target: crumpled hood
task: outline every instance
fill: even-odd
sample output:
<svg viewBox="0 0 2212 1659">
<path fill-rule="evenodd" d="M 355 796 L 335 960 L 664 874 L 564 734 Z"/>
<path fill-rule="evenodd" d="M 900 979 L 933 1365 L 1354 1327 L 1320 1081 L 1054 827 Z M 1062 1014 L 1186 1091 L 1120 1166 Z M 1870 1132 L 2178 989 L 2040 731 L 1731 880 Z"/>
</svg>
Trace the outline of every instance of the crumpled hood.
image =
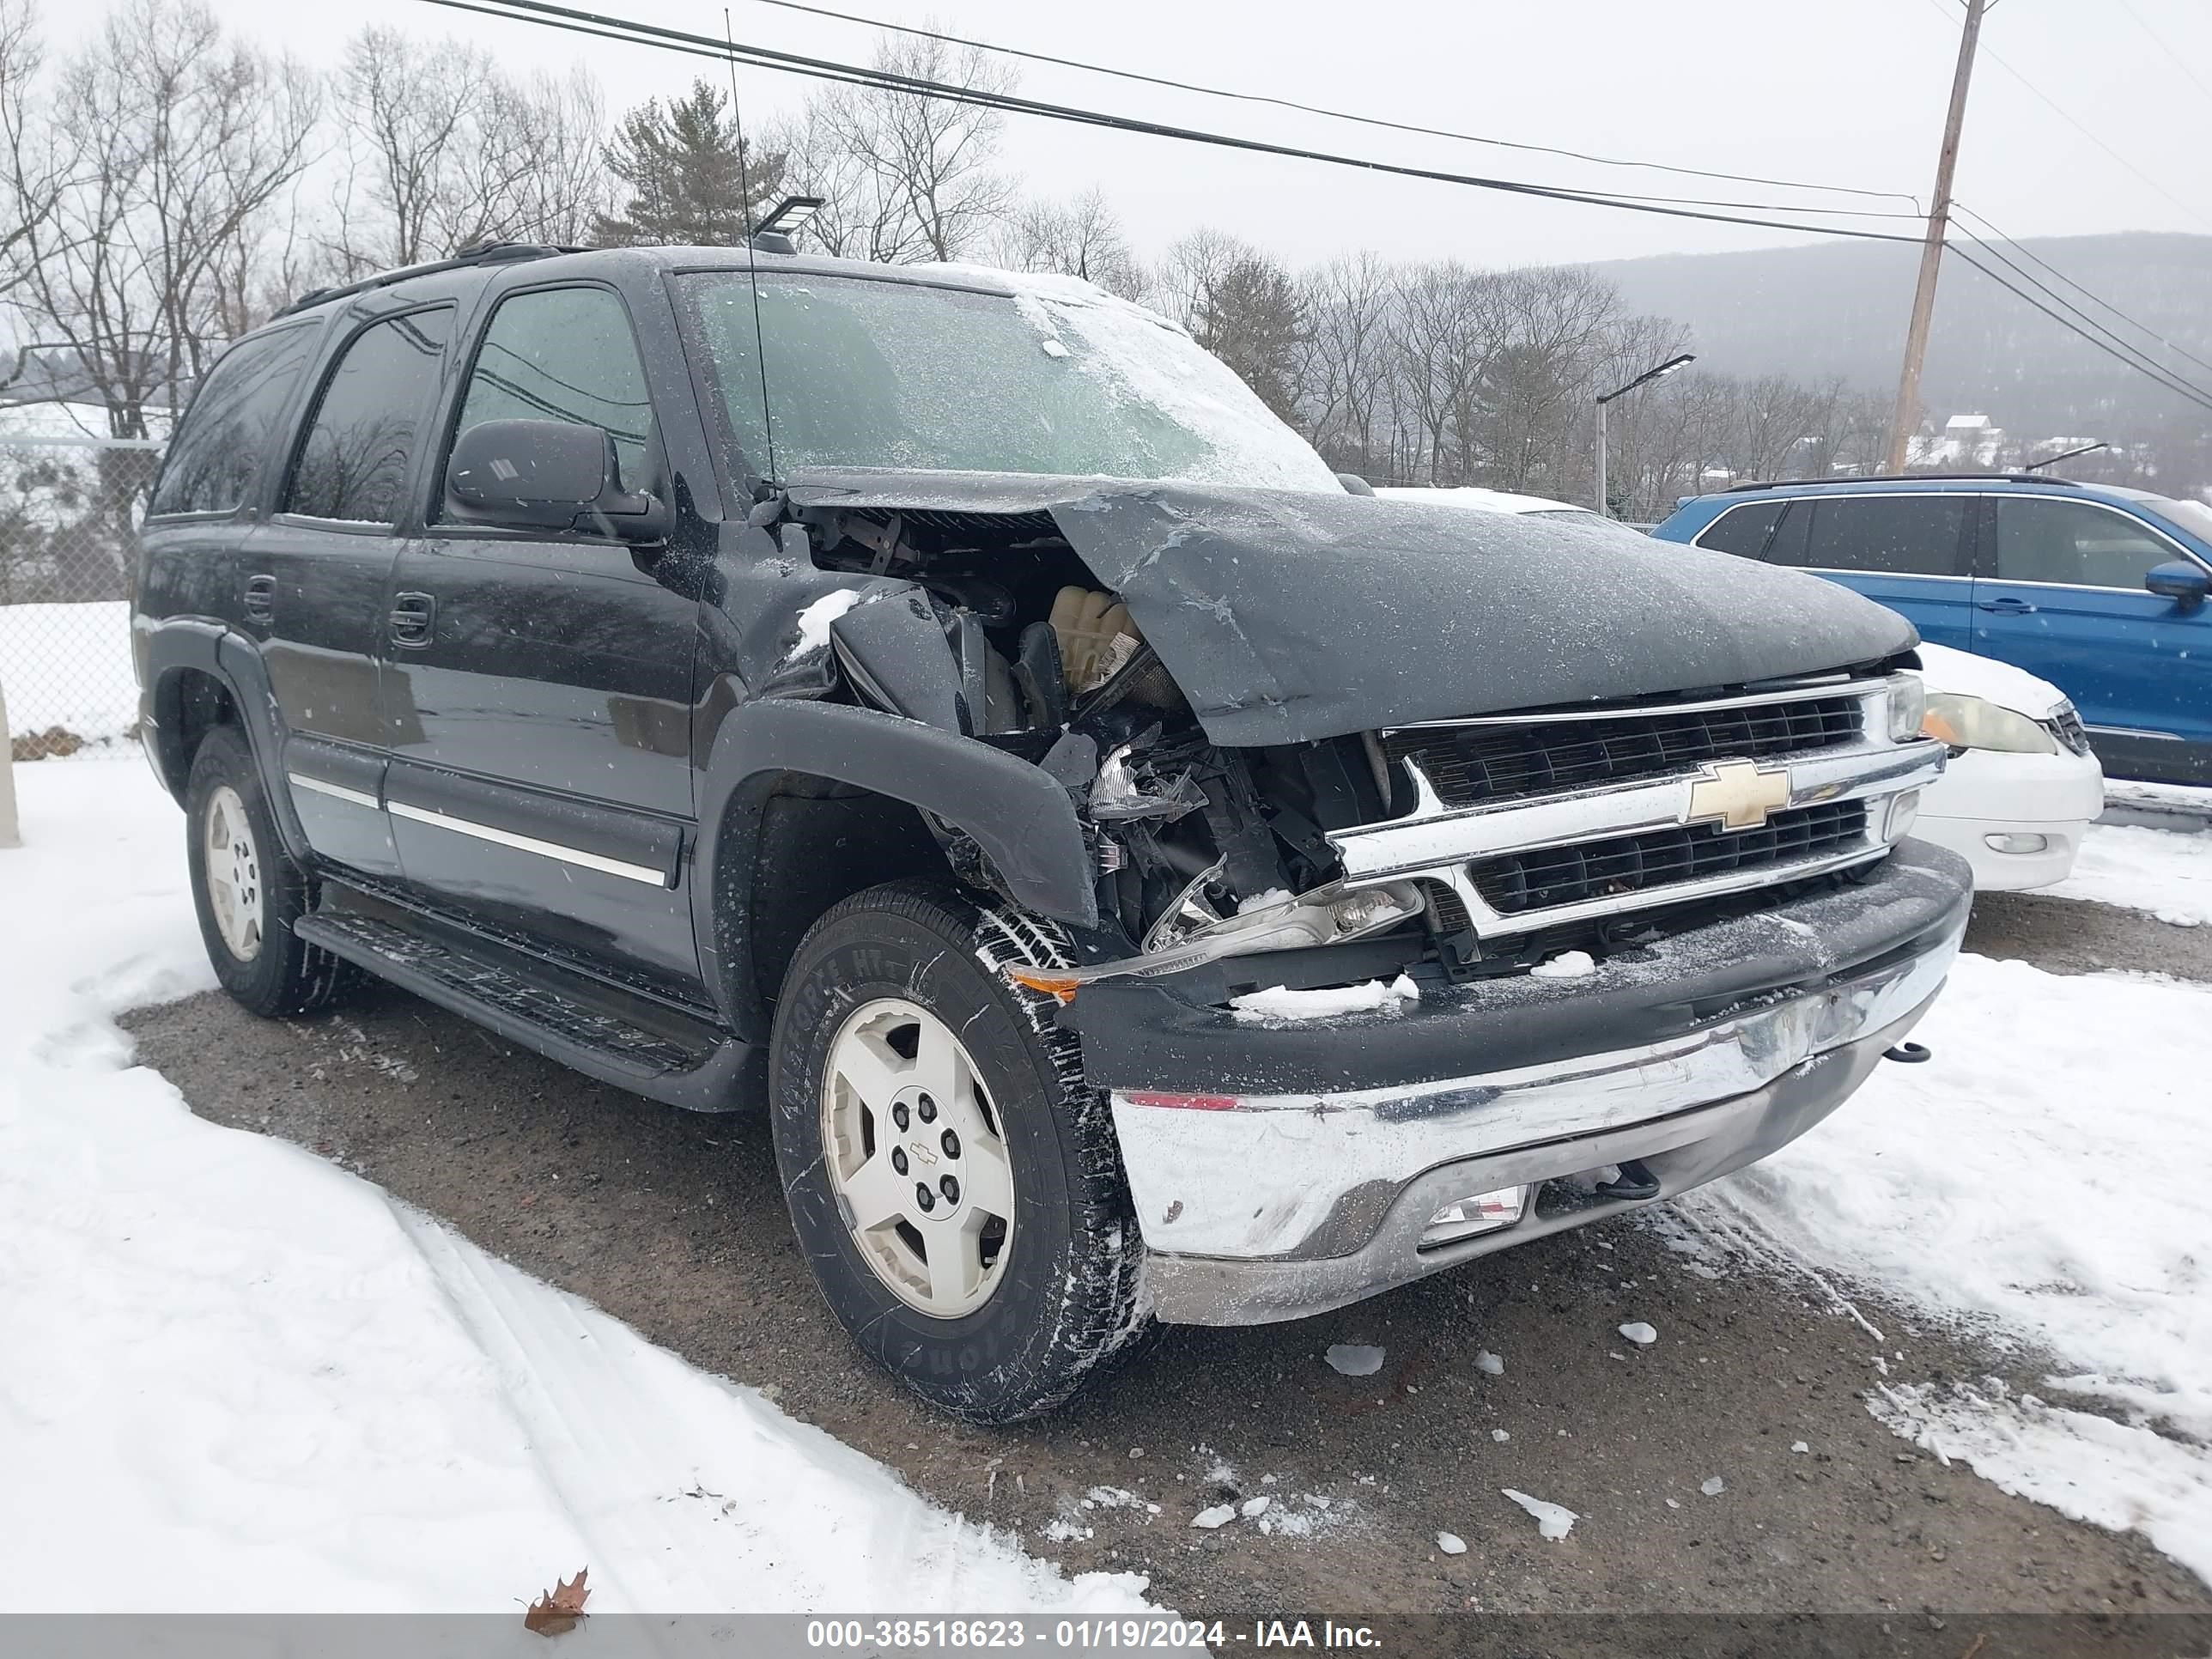
<svg viewBox="0 0 2212 1659">
<path fill-rule="evenodd" d="M 1214 743 L 1234 747 L 1309 741 L 1388 726 L 1753 682 L 1879 662 L 1917 643 L 1909 622 L 1840 586 L 1792 570 L 1572 522 L 1343 495 L 985 475 L 849 475 L 802 492 L 814 501 L 987 512 L 1047 511 L 1099 581 L 1118 591 Z"/>
</svg>

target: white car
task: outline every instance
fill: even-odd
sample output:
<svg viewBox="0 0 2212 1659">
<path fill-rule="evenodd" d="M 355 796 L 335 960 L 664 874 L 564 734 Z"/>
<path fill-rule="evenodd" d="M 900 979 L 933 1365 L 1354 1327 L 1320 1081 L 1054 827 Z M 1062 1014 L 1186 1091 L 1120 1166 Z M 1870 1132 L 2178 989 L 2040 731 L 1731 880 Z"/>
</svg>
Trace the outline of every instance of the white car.
<svg viewBox="0 0 2212 1659">
<path fill-rule="evenodd" d="M 1943 777 L 1924 792 L 1913 835 L 1947 848 L 1969 860 L 1978 890 L 2014 890 L 2046 886 L 2069 874 L 2088 825 L 2104 809 L 2104 775 L 2070 702 L 2054 685 L 2007 664 L 1935 645 L 1919 647 L 1929 699 L 1926 732 L 1948 744 L 1951 755 Z M 1377 495 L 1397 500 L 1578 521 L 1619 534 L 1642 534 L 1587 509 L 1548 499 L 1474 488 L 1438 489 L 1378 488 Z"/>
<path fill-rule="evenodd" d="M 2070 702 L 2051 684 L 1995 659 L 1923 642 L 1919 650 L 1929 700 L 1924 731 L 1951 746 L 1945 775 L 1924 793 L 1913 835 L 1954 850 L 1970 861 L 1978 890 L 2020 890 L 2049 885 L 2069 874 L 2087 827 L 2103 811 L 2105 779 Z"/>
</svg>

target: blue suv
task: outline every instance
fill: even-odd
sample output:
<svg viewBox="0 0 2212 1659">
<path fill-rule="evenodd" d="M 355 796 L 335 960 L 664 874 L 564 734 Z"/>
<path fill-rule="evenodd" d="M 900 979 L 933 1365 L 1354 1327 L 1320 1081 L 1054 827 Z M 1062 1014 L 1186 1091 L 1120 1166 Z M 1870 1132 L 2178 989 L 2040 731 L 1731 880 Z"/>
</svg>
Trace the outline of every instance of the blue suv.
<svg viewBox="0 0 2212 1659">
<path fill-rule="evenodd" d="M 1654 536 L 1822 574 L 1906 616 L 1926 640 L 2013 664 L 2056 684 L 2075 703 L 2107 772 L 2117 776 L 2212 784 L 2212 507 L 2129 489 L 2075 483 L 2028 474 L 1909 477 L 1775 483 L 1686 499 Z"/>
</svg>

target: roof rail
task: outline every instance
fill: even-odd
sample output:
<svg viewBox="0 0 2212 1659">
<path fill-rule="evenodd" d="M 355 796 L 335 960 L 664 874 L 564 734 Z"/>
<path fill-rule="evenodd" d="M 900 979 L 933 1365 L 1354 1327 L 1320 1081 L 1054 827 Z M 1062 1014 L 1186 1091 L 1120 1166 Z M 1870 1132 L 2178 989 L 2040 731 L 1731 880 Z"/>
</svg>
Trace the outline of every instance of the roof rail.
<svg viewBox="0 0 2212 1659">
<path fill-rule="evenodd" d="M 2075 481 L 2051 477 L 2045 474 L 2020 471 L 1992 472 L 1940 472 L 1899 473 L 1769 480 L 1729 485 L 1722 493 L 1736 493 L 1787 487 L 1844 486 L 1872 483 L 1939 481 L 2020 482 L 2081 487 Z"/>
<path fill-rule="evenodd" d="M 427 275 L 483 265 L 539 258 L 563 253 L 589 251 L 584 248 L 511 241 L 493 241 L 476 246 L 448 258 L 393 269 L 346 284 L 318 288 L 297 297 L 272 314 L 273 320 L 336 299 L 346 297 Z"/>
</svg>

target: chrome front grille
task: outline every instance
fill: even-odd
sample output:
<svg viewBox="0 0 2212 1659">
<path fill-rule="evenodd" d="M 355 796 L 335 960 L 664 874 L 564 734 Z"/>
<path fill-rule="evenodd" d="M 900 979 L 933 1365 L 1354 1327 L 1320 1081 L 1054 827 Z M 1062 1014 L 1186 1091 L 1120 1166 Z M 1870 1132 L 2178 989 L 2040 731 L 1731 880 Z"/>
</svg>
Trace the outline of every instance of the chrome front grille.
<svg viewBox="0 0 2212 1659">
<path fill-rule="evenodd" d="M 1427 885 L 1437 921 L 1449 931 L 1468 927 L 1480 937 L 1510 936 L 1705 897 L 1741 893 L 1863 864 L 1884 854 L 1902 815 L 1894 798 L 1932 783 L 1942 769 L 1943 746 L 1917 736 L 1890 737 L 1892 680 L 1869 678 L 1705 699 L 1431 723 L 1376 733 L 1376 758 L 1408 810 L 1387 821 L 1328 832 L 1348 888 L 1415 878 Z"/>
<path fill-rule="evenodd" d="M 1530 724 L 1479 723 L 1389 731 L 1377 740 L 1393 776 L 1402 776 L 1401 762 L 1414 760 L 1445 806 L 1462 807 L 1538 794 L 1662 777 L 1722 758 L 1760 758 L 1815 750 L 1857 740 L 1863 728 L 1863 710 L 1858 697 L 1838 696 L 1571 718 Z"/>
<path fill-rule="evenodd" d="M 1761 828 L 1735 832 L 1705 823 L 1535 850 L 1470 864 L 1468 873 L 1478 893 L 1501 917 L 1664 888 L 1727 872 L 1748 872 L 1793 864 L 1865 844 L 1866 805 L 1855 799 L 1777 813 Z"/>
</svg>

